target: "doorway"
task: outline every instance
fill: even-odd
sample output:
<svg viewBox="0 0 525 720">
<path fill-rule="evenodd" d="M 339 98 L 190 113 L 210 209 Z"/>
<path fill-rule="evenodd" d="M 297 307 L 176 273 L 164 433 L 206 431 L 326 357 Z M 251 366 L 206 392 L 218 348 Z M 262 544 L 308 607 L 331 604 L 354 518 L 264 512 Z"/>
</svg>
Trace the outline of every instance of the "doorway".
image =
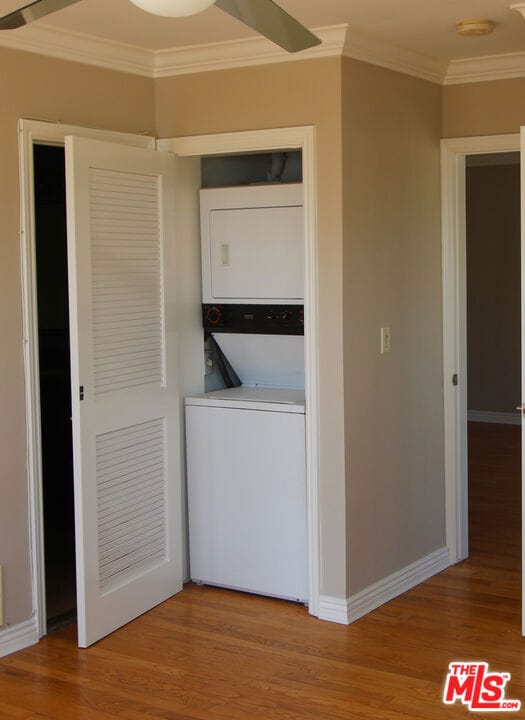
<svg viewBox="0 0 525 720">
<path fill-rule="evenodd" d="M 37 280 L 37 240 L 35 236 L 35 167 L 34 156 L 40 146 L 60 148 L 61 153 L 69 135 L 133 148 L 154 149 L 156 140 L 149 137 L 32 120 L 20 119 L 19 124 L 19 147 L 21 190 L 21 244 L 24 328 L 24 354 L 26 389 L 27 430 L 28 448 L 28 473 L 31 545 L 32 595 L 35 612 L 33 620 L 35 633 L 38 637 L 44 636 L 48 630 L 46 607 L 45 515 L 44 510 L 45 492 L 42 474 L 42 434 L 40 386 L 39 316 Z M 77 596 L 77 626 L 79 619 L 80 601 Z M 87 543 L 81 542 L 80 549 L 86 549 Z"/>
<path fill-rule="evenodd" d="M 442 197 L 443 325 L 444 421 L 446 520 L 446 534 L 451 562 L 456 563 L 467 558 L 469 554 L 468 509 L 468 467 L 467 336 L 467 249 L 466 226 L 466 156 L 489 156 L 502 153 L 514 153 L 520 151 L 520 134 L 448 139 L 441 142 Z"/>
<path fill-rule="evenodd" d="M 520 402 L 521 351 L 520 334 L 521 325 L 520 214 L 520 153 L 494 153 L 496 154 L 467 156 L 465 169 L 467 325 L 469 556 L 471 563 L 486 567 L 495 565 L 518 576 L 521 556 L 520 507 L 521 479 L 521 415 L 515 408 Z"/>
<path fill-rule="evenodd" d="M 319 428 L 318 336 L 317 247 L 316 224 L 316 162 L 315 129 L 310 126 L 306 126 L 165 139 L 157 142 L 157 148 L 175 154 L 178 171 L 178 182 L 176 188 L 176 206 L 186 208 L 177 218 L 180 241 L 177 248 L 179 304 L 184 307 L 191 305 L 198 309 L 201 302 L 201 260 L 200 256 L 198 192 L 201 186 L 201 158 L 261 153 L 300 152 L 302 163 L 304 214 L 305 297 L 304 304 L 305 351 L 306 431 L 306 474 L 308 529 L 308 610 L 311 615 L 334 620 L 333 607 L 324 609 L 321 605 L 321 563 L 318 470 L 319 464 L 318 446 Z M 180 333 L 186 339 L 181 354 L 181 394 L 186 396 L 202 391 L 202 371 L 193 359 L 202 354 L 202 334 L 201 319 L 198 312 L 183 314 L 180 320 Z M 347 624 L 346 607 L 341 612 L 339 621 Z"/>
<path fill-rule="evenodd" d="M 46 625 L 47 633 L 76 619 L 76 592 L 72 430 L 71 425 L 71 392 L 66 211 L 65 164 L 64 147 L 51 145 L 34 145 L 34 199 L 39 365 L 39 390 L 41 430 L 41 449 Z"/>
</svg>

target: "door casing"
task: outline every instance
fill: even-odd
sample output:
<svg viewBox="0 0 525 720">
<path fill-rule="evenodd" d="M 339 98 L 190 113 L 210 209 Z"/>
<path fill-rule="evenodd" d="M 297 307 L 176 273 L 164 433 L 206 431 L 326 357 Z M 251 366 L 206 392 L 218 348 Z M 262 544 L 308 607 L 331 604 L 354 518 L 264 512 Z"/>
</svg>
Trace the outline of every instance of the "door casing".
<svg viewBox="0 0 525 720">
<path fill-rule="evenodd" d="M 446 538 L 451 562 L 456 563 L 468 557 L 468 466 L 467 427 L 467 327 L 466 278 L 466 186 L 465 159 L 467 155 L 515 152 L 520 150 L 520 134 L 510 134 L 447 139 L 441 140 L 442 208 L 442 260 L 444 415 L 446 518 Z M 453 385 L 453 377 L 458 374 L 458 385 Z"/>
<path fill-rule="evenodd" d="M 319 617 L 320 605 L 320 586 L 321 570 L 318 467 L 319 463 L 319 417 L 318 301 L 318 260 L 316 214 L 316 130 L 312 125 L 286 128 L 259 130 L 164 139 L 157 141 L 157 149 L 172 152 L 181 161 L 212 155 L 238 154 L 290 150 L 301 150 L 303 165 L 305 290 L 304 306 L 305 322 L 305 383 L 307 412 L 306 417 L 306 466 L 308 549 L 308 606 L 310 614 Z M 193 243 L 201 246 L 193 223 Z M 179 188 L 182 200 L 186 189 Z M 196 284 L 200 288 L 200 277 Z M 185 267 L 180 261 L 178 267 Z"/>
</svg>

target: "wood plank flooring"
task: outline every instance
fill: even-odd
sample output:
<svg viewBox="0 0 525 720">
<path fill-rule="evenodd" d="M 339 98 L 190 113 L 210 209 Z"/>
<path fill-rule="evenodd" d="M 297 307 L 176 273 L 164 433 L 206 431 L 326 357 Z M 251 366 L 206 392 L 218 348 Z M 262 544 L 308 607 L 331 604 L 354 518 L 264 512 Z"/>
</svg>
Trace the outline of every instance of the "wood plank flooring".
<svg viewBox="0 0 525 720">
<path fill-rule="evenodd" d="M 61 629 L 36 646 L 0 660 L 0 720 L 334 720 L 399 720 L 465 718 L 470 714 L 463 706 L 444 707 L 441 698 L 448 663 L 454 660 L 486 660 L 493 669 L 512 673 L 506 696 L 525 700 L 525 643 L 520 634 L 520 429 L 515 427 L 473 424 L 471 434 L 471 559 L 444 572 L 346 628 L 311 618 L 303 607 L 280 601 L 190 585 L 180 594 L 87 650 L 76 649 L 75 627 Z"/>
</svg>

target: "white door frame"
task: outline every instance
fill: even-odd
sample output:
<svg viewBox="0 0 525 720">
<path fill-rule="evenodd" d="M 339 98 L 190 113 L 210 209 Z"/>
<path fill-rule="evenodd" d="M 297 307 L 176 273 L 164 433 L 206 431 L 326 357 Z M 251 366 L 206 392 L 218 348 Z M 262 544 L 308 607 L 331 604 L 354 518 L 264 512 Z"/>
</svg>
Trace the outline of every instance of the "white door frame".
<svg viewBox="0 0 525 720">
<path fill-rule="evenodd" d="M 446 536 L 452 564 L 468 557 L 468 495 L 467 398 L 467 319 L 466 296 L 466 242 L 465 159 L 466 155 L 515 152 L 520 150 L 520 134 L 511 134 L 450 139 L 441 140 L 442 206 L 443 341 L 445 461 L 446 517 Z M 456 373 L 459 381 L 457 387 L 453 383 L 453 377 Z"/>
<path fill-rule="evenodd" d="M 26 408 L 28 487 L 32 600 L 39 638 L 46 634 L 46 614 L 43 517 L 43 504 L 39 370 L 38 313 L 36 279 L 36 264 L 33 144 L 64 145 L 66 136 L 71 135 L 151 149 L 155 149 L 155 139 L 151 137 L 40 121 L 21 119 L 18 126 L 19 138 L 20 208 L 20 241 L 23 307 L 23 336 Z"/>
<path fill-rule="evenodd" d="M 318 473 L 319 454 L 318 441 L 319 436 L 318 357 L 318 280 L 316 162 L 316 134 L 313 125 L 287 128 L 247 131 L 166 139 L 157 142 L 157 149 L 171 152 L 180 157 L 199 157 L 209 155 L 279 151 L 297 149 L 302 150 L 305 236 L 305 328 L 306 434 L 306 467 L 307 481 L 309 607 L 310 614 L 318 617 L 320 604 L 320 529 Z"/>
</svg>

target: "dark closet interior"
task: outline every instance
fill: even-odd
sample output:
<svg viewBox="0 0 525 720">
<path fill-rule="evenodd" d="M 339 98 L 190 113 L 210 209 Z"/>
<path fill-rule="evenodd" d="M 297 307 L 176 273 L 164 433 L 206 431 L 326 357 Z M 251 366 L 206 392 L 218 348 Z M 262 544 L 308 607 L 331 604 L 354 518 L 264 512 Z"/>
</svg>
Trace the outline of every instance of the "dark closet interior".
<svg viewBox="0 0 525 720">
<path fill-rule="evenodd" d="M 38 319 L 41 432 L 44 524 L 45 572 L 47 619 L 47 632 L 76 618 L 74 514 L 73 499 L 73 472 L 68 297 L 65 162 L 64 147 L 37 145 L 34 149 L 35 228 Z"/>
</svg>

